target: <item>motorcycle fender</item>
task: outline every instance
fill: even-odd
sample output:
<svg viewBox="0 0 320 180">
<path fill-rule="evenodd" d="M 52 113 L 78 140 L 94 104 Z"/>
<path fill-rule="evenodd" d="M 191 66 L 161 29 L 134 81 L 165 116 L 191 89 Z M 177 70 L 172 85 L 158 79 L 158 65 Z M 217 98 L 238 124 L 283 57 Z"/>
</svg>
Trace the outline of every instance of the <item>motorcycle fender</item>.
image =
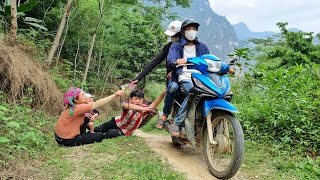
<svg viewBox="0 0 320 180">
<path fill-rule="evenodd" d="M 203 106 L 203 113 L 204 117 L 207 117 L 208 113 L 212 110 L 214 109 L 218 109 L 230 112 L 231 113 L 239 113 L 239 112 L 232 104 L 227 101 L 223 99 L 211 99 L 209 100 L 205 100 Z"/>
</svg>

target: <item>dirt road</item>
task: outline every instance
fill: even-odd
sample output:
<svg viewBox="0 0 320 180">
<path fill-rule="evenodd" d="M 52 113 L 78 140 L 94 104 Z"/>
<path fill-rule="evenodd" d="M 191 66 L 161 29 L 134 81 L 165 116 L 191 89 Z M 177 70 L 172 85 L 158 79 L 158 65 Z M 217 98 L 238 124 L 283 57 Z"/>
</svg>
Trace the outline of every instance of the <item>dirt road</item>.
<svg viewBox="0 0 320 180">
<path fill-rule="evenodd" d="M 204 157 L 204 153 L 198 150 L 193 149 L 193 147 L 188 145 L 181 148 L 179 147 L 175 147 L 172 143 L 170 136 L 166 136 L 146 133 L 138 129 L 134 135 L 144 138 L 152 150 L 156 152 L 163 157 L 163 160 L 167 162 L 173 166 L 175 170 L 181 172 L 186 175 L 188 180 L 206 180 L 217 179 L 213 176 L 212 176 L 208 170 Z M 240 172 L 235 175 L 231 180 L 239 180 L 246 179 Z"/>
</svg>

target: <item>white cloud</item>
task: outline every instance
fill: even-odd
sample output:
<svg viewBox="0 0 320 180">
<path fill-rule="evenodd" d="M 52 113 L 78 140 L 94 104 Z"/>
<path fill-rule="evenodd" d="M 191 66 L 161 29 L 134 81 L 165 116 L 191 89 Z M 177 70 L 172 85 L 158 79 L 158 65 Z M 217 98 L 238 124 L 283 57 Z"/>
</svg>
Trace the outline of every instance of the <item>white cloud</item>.
<svg viewBox="0 0 320 180">
<path fill-rule="evenodd" d="M 320 0 L 281 0 L 283 1 L 275 0 L 209 0 L 211 8 L 218 14 L 225 16 L 229 20 L 231 24 L 242 22 L 246 23 L 249 28 L 253 31 L 279 31 L 279 29 L 276 25 L 277 22 L 289 22 L 289 28 L 297 28 L 307 32 L 320 32 Z"/>
</svg>

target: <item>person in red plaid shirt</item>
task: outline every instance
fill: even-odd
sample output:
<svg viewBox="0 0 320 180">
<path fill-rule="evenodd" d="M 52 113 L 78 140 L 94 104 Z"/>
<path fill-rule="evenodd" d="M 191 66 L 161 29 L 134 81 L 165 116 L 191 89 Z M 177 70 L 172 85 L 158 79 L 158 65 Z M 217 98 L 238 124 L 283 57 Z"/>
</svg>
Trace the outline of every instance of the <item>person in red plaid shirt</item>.
<svg viewBox="0 0 320 180">
<path fill-rule="evenodd" d="M 140 90 L 133 90 L 130 94 L 130 101 L 128 102 L 123 103 L 122 106 L 123 111 L 121 115 L 116 117 L 114 117 L 109 121 L 102 124 L 94 129 L 95 132 L 102 132 L 110 135 L 110 139 L 111 138 L 124 135 L 127 136 L 131 135 L 141 124 L 144 119 L 149 115 L 152 115 L 154 109 L 160 104 L 163 99 L 165 94 L 165 89 L 161 94 L 154 102 L 149 105 L 145 104 L 143 104 L 144 100 L 144 93 Z"/>
</svg>

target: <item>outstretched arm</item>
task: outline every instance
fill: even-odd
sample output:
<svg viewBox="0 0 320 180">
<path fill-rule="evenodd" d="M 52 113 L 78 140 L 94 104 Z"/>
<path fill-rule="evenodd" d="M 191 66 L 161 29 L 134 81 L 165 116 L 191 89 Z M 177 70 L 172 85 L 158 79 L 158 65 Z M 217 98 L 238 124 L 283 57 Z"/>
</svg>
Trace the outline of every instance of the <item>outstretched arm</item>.
<svg viewBox="0 0 320 180">
<path fill-rule="evenodd" d="M 153 106 L 155 108 L 161 103 L 165 95 L 166 91 L 166 89 L 164 89 L 161 94 L 150 106 Z"/>
<path fill-rule="evenodd" d="M 145 111 L 149 111 L 153 110 L 153 107 L 148 106 L 146 107 L 141 106 L 129 103 L 123 103 L 122 107 L 123 109 L 132 110 L 138 110 Z"/>
<path fill-rule="evenodd" d="M 131 110 L 135 110 L 150 111 L 157 107 L 162 101 L 165 95 L 166 91 L 166 90 L 167 89 L 163 90 L 161 94 L 153 103 L 146 107 L 141 106 L 129 103 L 123 103 L 122 108 L 125 109 Z"/>
<path fill-rule="evenodd" d="M 168 54 L 170 46 L 171 46 L 171 43 L 168 43 L 167 45 L 163 47 L 162 51 L 151 61 L 137 77 L 132 80 L 133 81 L 137 81 L 136 83 L 146 76 L 149 73 L 159 64 L 165 60 Z"/>
<path fill-rule="evenodd" d="M 93 103 L 92 111 L 94 109 L 96 109 L 108 103 L 116 97 L 122 96 L 126 94 L 125 93 L 123 90 L 118 90 L 116 93 L 107 97 L 100 99 Z"/>
</svg>

